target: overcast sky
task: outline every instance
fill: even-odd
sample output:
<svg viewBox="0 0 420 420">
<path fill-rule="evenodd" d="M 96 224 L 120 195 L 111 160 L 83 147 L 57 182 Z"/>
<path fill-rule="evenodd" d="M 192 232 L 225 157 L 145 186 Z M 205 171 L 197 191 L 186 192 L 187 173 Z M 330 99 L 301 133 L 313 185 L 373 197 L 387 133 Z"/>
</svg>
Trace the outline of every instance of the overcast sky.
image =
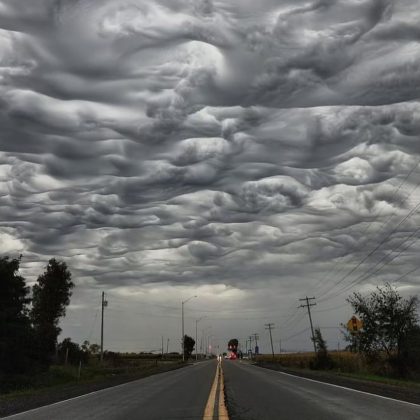
<svg viewBox="0 0 420 420">
<path fill-rule="evenodd" d="M 198 323 L 198 337 L 211 336 L 212 345 L 223 349 L 228 338 L 237 337 L 243 342 L 252 333 L 260 333 L 262 350 L 269 351 L 265 323 L 275 322 L 274 339 L 286 349 L 310 349 L 307 315 L 298 298 L 317 297 L 313 315 L 315 325 L 320 325 L 331 349 L 343 345 L 339 325 L 353 314 L 345 300 L 353 290 L 365 292 L 387 281 L 396 285 L 404 296 L 419 293 L 419 269 L 420 145 L 420 8 L 417 0 L 0 0 L 0 253 L 14 257 L 22 253 L 22 272 L 32 283 L 52 256 L 68 262 L 76 287 L 63 325 L 62 337 L 99 342 L 101 290 L 106 291 L 109 304 L 105 311 L 105 347 L 114 350 L 148 350 L 160 348 L 162 335 L 170 350 L 180 350 L 182 300 L 198 295 L 185 304 L 186 333 L 195 336 L 195 320 L 207 316 Z"/>
</svg>

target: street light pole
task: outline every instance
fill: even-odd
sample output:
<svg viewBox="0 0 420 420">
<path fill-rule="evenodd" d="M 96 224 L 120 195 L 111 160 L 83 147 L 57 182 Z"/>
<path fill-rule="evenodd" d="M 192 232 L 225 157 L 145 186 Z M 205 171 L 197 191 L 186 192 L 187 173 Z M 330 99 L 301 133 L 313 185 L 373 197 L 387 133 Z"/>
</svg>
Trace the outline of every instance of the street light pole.
<svg viewBox="0 0 420 420">
<path fill-rule="evenodd" d="M 202 317 L 196 320 L 196 328 L 195 335 L 196 341 L 195 345 L 196 353 L 196 362 L 198 359 L 198 348 L 197 350 L 198 344 L 198 334 L 197 330 L 198 326 L 198 322 L 205 318 L 205 317 L 206 316 Z"/>
<path fill-rule="evenodd" d="M 184 328 L 184 304 L 186 303 L 193 298 L 196 298 L 197 296 L 198 295 L 194 295 L 184 301 L 182 301 L 182 357 L 183 363 L 185 360 L 185 342 L 184 337 L 185 339 Z"/>
<path fill-rule="evenodd" d="M 214 334 L 210 334 L 212 335 L 208 335 L 207 340 L 207 346 L 209 354 L 210 358 L 211 357 L 212 343 L 212 337 L 214 337 Z"/>
<path fill-rule="evenodd" d="M 208 330 L 212 328 L 211 326 L 208 326 L 202 330 L 202 338 L 203 350 L 205 350 L 205 355 L 207 359 L 207 336 L 205 334 Z"/>
</svg>

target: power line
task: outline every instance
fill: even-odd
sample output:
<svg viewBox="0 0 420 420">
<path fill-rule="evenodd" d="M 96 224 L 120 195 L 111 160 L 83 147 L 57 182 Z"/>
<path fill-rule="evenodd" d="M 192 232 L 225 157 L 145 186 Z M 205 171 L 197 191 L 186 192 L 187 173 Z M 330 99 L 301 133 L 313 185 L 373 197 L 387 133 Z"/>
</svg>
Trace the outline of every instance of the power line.
<svg viewBox="0 0 420 420">
<path fill-rule="evenodd" d="M 394 196 L 398 193 L 412 173 L 416 170 L 420 162 L 420 157 L 398 186 L 394 189 L 393 194 Z M 378 212 L 374 219 L 375 220 L 370 221 L 367 225 L 364 231 L 362 232 L 361 237 L 366 236 L 367 231 L 373 226 L 373 224 L 379 217 L 382 213 L 383 207 L 383 202 Z M 330 271 L 329 275 L 320 280 L 315 287 L 316 291 L 321 284 L 325 284 L 334 272 L 339 263 L 337 260 L 332 270 Z M 387 226 L 391 220 L 395 216 L 395 212 L 389 216 L 386 221 L 382 222 L 379 232 L 381 232 L 385 226 Z M 419 186 L 420 182 L 415 185 L 415 187 L 409 192 L 410 193 L 399 202 L 401 206 L 413 193 Z M 355 244 L 351 249 L 351 251 L 355 249 L 357 245 Z M 339 274 L 343 268 L 338 271 Z"/>
<path fill-rule="evenodd" d="M 383 264 L 374 271 L 370 271 L 377 267 L 383 260 L 387 258 L 395 252 L 395 250 L 393 250 L 389 253 L 380 259 L 376 264 L 363 274 L 356 278 L 352 283 L 348 285 L 343 287 L 332 295 L 322 299 L 322 301 L 332 299 L 349 290 L 356 285 L 361 283 L 363 281 L 368 279 L 376 274 L 393 261 L 397 258 L 405 251 L 415 242 L 417 238 L 415 238 L 412 242 L 402 249 L 394 256 L 388 261 L 383 262 Z M 397 248 L 413 236 L 420 228 L 415 231 L 399 245 Z"/>
<path fill-rule="evenodd" d="M 283 342 L 287 342 L 287 341 L 300 335 L 306 332 L 311 328 L 307 327 L 306 328 L 288 337 L 284 339 L 282 339 Z"/>
<path fill-rule="evenodd" d="M 347 291 L 356 285 L 378 273 L 383 268 L 388 265 L 398 257 L 405 251 L 415 242 L 417 238 L 416 238 L 404 248 L 400 250 L 397 254 L 389 259 L 389 261 L 384 261 L 392 255 L 402 245 L 410 239 L 420 231 L 420 227 L 414 231 L 406 238 L 401 241 L 398 245 L 387 254 L 386 253 L 383 257 L 367 270 L 361 274 L 349 284 L 342 287 L 329 296 L 327 295 L 320 299 L 321 302 L 324 302 L 338 296 L 343 293 Z M 372 271 L 382 262 L 384 263 L 380 266 L 374 271 Z"/>
<path fill-rule="evenodd" d="M 196 308 L 192 307 L 188 308 L 190 312 L 210 313 L 228 313 L 252 315 L 249 313 L 258 312 L 268 312 L 271 314 L 274 312 L 279 311 L 278 306 L 273 305 L 272 309 L 266 306 L 259 308 L 253 308 L 231 309 L 222 308 L 218 309 Z M 146 305 L 179 311 L 179 307 L 164 305 L 148 301 L 134 301 L 133 299 L 133 303 L 144 305 Z M 113 294 L 113 300 L 119 301 L 126 304 L 127 300 L 122 298 L 118 295 L 115 299 Z M 264 317 L 259 319 L 265 319 Z"/>
<path fill-rule="evenodd" d="M 379 249 L 392 234 L 396 232 L 399 227 L 420 207 L 420 202 L 418 202 L 416 206 L 398 223 L 396 227 L 389 232 L 378 244 L 378 245 L 373 248 L 361 261 L 346 274 L 336 283 L 331 287 L 327 293 L 327 295 L 333 291 L 336 287 L 342 283 L 352 274 L 372 255 Z M 322 301 L 326 301 L 326 296 L 322 297 Z"/>
</svg>

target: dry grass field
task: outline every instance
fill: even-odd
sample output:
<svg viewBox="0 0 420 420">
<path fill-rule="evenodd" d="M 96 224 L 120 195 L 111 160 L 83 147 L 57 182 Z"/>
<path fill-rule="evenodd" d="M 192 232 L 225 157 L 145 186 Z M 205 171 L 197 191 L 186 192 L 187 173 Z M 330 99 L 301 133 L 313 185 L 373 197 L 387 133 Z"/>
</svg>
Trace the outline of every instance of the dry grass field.
<svg viewBox="0 0 420 420">
<path fill-rule="evenodd" d="M 369 368 L 362 354 L 345 351 L 333 351 L 328 353 L 332 360 L 333 361 L 334 369 L 339 371 L 351 373 L 360 372 L 368 372 Z M 257 362 L 274 362 L 279 364 L 284 367 L 310 369 L 315 356 L 313 352 L 303 352 L 301 353 L 276 354 L 272 358 L 272 355 L 263 355 L 257 356 Z"/>
</svg>

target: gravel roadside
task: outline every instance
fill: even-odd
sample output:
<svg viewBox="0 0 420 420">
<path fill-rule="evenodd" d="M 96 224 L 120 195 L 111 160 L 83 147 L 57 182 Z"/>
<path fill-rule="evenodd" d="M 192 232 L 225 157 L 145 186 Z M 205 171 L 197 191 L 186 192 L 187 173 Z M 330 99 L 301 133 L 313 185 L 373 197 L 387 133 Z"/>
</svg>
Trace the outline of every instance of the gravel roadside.
<svg viewBox="0 0 420 420">
<path fill-rule="evenodd" d="M 265 362 L 263 363 L 258 363 L 255 365 L 265 368 L 279 371 L 293 375 L 341 386 L 357 390 L 408 402 L 420 405 L 420 387 L 411 386 L 401 386 L 375 382 L 343 376 L 327 371 L 311 371 L 296 369 L 290 369 L 284 368 L 274 363 Z"/>
</svg>

